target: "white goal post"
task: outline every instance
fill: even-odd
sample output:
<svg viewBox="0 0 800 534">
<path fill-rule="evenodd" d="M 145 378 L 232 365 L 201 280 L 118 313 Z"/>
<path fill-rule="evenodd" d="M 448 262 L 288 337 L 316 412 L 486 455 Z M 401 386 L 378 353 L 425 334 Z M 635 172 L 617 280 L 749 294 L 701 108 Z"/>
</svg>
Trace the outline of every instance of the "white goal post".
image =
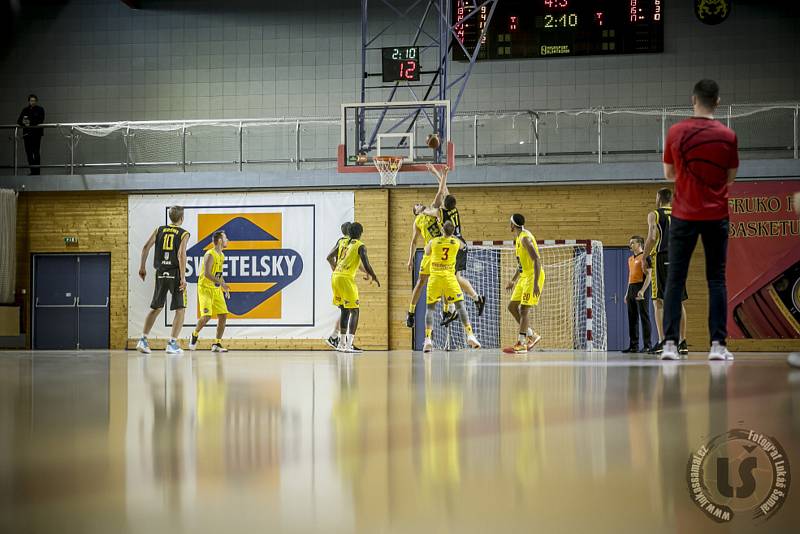
<svg viewBox="0 0 800 534">
<path fill-rule="evenodd" d="M 533 307 L 530 313 L 532 328 L 543 337 L 536 349 L 592 351 L 607 351 L 607 331 L 603 277 L 603 244 L 595 240 L 549 240 L 538 242 L 546 277 L 539 304 Z M 467 309 L 474 332 L 484 348 L 499 348 L 514 345 L 518 332 L 517 325 L 507 308 L 512 294 L 504 288 L 516 272 L 517 264 L 513 241 L 468 241 L 467 271 L 463 273 L 479 294 L 486 295 L 486 307 L 482 317 L 477 317 L 475 305 L 467 301 Z M 434 324 L 433 339 L 435 348 L 456 350 L 466 347 L 462 325 L 457 320 L 448 327 L 439 326 L 441 316 L 439 312 Z M 436 308 L 441 313 L 441 302 Z"/>
</svg>

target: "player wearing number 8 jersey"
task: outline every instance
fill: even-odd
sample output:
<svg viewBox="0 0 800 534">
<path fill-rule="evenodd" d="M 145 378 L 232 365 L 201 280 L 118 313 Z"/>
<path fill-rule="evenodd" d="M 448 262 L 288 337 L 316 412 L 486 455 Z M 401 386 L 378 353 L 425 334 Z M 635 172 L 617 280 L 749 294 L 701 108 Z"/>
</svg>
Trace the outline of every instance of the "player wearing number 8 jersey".
<svg viewBox="0 0 800 534">
<path fill-rule="evenodd" d="M 432 348 L 431 337 L 436 304 L 439 299 L 443 299 L 445 303 L 455 305 L 456 311 L 464 326 L 469 346 L 473 348 L 480 348 L 480 344 L 473 333 L 463 301 L 463 294 L 455 274 L 455 269 L 458 252 L 461 247 L 461 242 L 453 236 L 454 226 L 452 222 L 446 220 L 443 226 L 444 236 L 434 238 L 427 243 L 425 253 L 430 259 L 430 276 L 428 283 L 426 302 L 427 306 L 426 317 L 424 352 L 430 352 Z"/>
<path fill-rule="evenodd" d="M 531 306 L 538 305 L 541 293 L 545 280 L 545 275 L 535 238 L 531 232 L 524 228 L 525 218 L 520 214 L 513 214 L 511 218 L 511 229 L 515 236 L 515 250 L 518 263 L 518 270 L 505 289 L 513 291 L 508 308 L 515 320 L 519 325 L 519 339 L 512 349 L 516 353 L 525 353 L 529 351 L 540 341 L 541 337 L 531 328 L 529 314 Z"/>
<path fill-rule="evenodd" d="M 156 319 L 165 305 L 168 292 L 171 296 L 170 309 L 175 311 L 171 335 L 166 347 L 167 353 L 178 354 L 183 351 L 176 342 L 183 324 L 186 304 L 186 282 L 185 278 L 186 262 L 186 248 L 189 236 L 189 232 L 179 226 L 183 221 L 183 207 L 174 206 L 169 209 L 168 214 L 171 223 L 157 228 L 147 241 L 142 250 L 139 274 L 143 281 L 146 277 L 146 262 L 151 248 L 155 247 L 154 261 L 155 275 L 155 287 L 150 310 L 145 319 L 142 335 L 137 344 L 137 350 L 148 355 L 151 351 L 147 337 Z"/>
</svg>

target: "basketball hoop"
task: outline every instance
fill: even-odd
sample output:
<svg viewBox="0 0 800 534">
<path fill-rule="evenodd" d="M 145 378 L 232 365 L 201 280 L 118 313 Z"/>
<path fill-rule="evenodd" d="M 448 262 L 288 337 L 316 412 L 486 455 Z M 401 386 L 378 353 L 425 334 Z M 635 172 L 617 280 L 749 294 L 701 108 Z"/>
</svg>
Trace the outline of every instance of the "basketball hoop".
<svg viewBox="0 0 800 534">
<path fill-rule="evenodd" d="M 374 156 L 373 159 L 374 164 L 380 175 L 381 180 L 380 184 L 381 186 L 392 185 L 392 186 L 396 185 L 396 177 L 402 166 L 403 158 L 399 156 Z"/>
</svg>

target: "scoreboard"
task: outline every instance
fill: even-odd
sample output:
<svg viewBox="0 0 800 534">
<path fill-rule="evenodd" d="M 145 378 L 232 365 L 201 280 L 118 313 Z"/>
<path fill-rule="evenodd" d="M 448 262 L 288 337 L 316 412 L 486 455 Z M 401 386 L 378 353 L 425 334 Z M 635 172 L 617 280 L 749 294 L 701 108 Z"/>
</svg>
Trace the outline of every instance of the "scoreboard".
<svg viewBox="0 0 800 534">
<path fill-rule="evenodd" d="M 663 14 L 664 0 L 502 0 L 498 2 L 489 23 L 489 6 L 481 6 L 481 0 L 453 0 L 453 20 L 456 37 L 471 54 L 480 39 L 481 49 L 477 59 L 510 59 L 663 52 Z M 456 41 L 452 49 L 453 60 L 468 60 L 465 50 Z"/>
</svg>

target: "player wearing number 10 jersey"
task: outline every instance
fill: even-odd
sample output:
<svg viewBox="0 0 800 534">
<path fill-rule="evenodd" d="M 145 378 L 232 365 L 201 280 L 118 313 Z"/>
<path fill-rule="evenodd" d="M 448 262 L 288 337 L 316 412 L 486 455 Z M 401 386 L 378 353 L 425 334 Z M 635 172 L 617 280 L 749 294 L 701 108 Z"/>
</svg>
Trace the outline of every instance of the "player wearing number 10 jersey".
<svg viewBox="0 0 800 534">
<path fill-rule="evenodd" d="M 166 347 L 166 352 L 170 354 L 179 354 L 183 352 L 176 341 L 183 325 L 186 305 L 186 285 L 185 274 L 187 257 L 185 253 L 190 233 L 179 226 L 183 223 L 184 209 L 179 206 L 174 206 L 169 209 L 168 215 L 171 223 L 157 228 L 150 237 L 142 250 L 139 274 L 143 281 L 146 277 L 146 262 L 151 248 L 155 247 L 154 261 L 155 275 L 155 287 L 150 310 L 146 317 L 142 335 L 137 344 L 137 351 L 147 354 L 151 352 L 147 337 L 156 319 L 165 305 L 168 292 L 171 296 L 170 309 L 175 312 L 171 335 Z"/>
</svg>

